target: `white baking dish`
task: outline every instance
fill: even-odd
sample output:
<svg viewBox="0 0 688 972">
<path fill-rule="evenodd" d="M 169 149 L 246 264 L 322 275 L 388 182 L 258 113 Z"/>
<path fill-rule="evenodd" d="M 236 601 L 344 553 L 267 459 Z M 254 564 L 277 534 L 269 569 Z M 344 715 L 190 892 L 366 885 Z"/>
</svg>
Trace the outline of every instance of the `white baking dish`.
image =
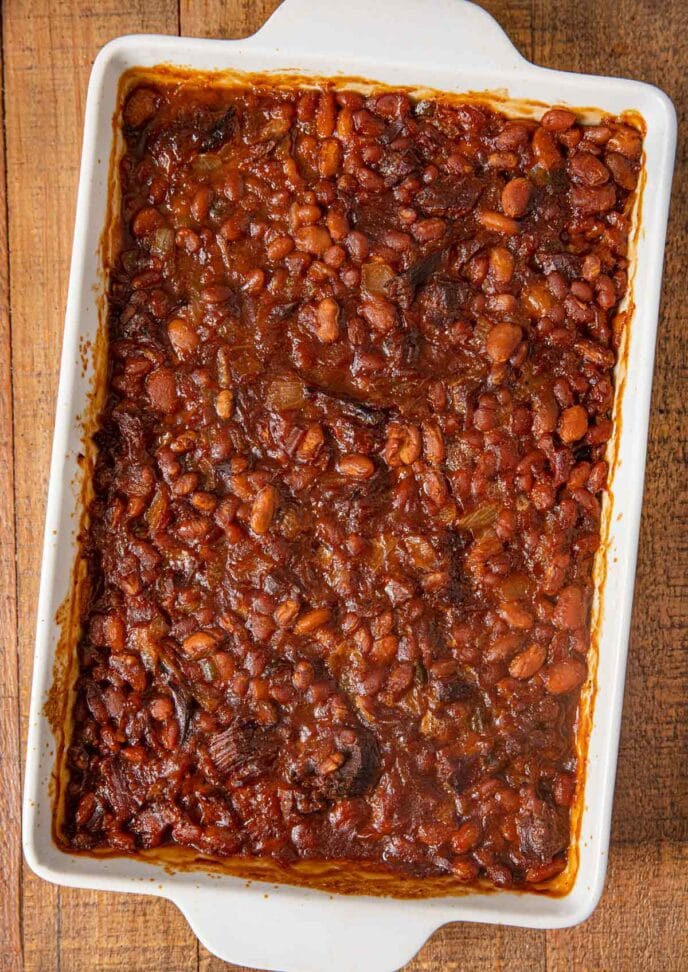
<svg viewBox="0 0 688 972">
<path fill-rule="evenodd" d="M 258 34 L 240 42 L 132 35 L 111 41 L 98 55 L 90 78 L 46 521 L 24 796 L 24 852 L 35 873 L 61 885 L 158 894 L 177 903 L 206 947 L 223 958 L 243 965 L 294 972 L 383 972 L 403 966 L 437 927 L 451 921 L 477 921 L 545 928 L 565 927 L 586 919 L 600 898 L 606 868 L 641 503 L 653 361 L 664 243 L 676 133 L 674 106 L 660 90 L 642 83 L 545 70 L 522 59 L 490 15 L 463 0 L 287 0 Z M 618 460 L 613 482 L 604 605 L 599 620 L 598 688 L 588 752 L 587 777 L 580 835 L 580 866 L 571 892 L 562 897 L 502 892 L 416 901 L 339 896 L 297 887 L 269 885 L 199 872 L 169 874 L 158 866 L 135 859 L 71 856 L 52 843 L 50 781 L 56 745 L 44 712 L 60 631 L 55 615 L 69 591 L 80 500 L 78 456 L 93 377 L 91 364 L 84 373 L 81 351 L 86 341 L 94 343 L 99 325 L 98 298 L 104 288 L 98 241 L 106 218 L 113 113 L 119 77 L 132 66 L 151 66 L 164 63 L 206 70 L 231 68 L 246 71 L 297 69 L 302 74 L 363 76 L 391 84 L 418 85 L 459 92 L 501 89 L 512 98 L 595 106 L 614 114 L 633 109 L 646 120 L 646 184 L 635 257 L 634 296 L 636 305 L 630 329 L 621 422 L 617 428 Z"/>
</svg>

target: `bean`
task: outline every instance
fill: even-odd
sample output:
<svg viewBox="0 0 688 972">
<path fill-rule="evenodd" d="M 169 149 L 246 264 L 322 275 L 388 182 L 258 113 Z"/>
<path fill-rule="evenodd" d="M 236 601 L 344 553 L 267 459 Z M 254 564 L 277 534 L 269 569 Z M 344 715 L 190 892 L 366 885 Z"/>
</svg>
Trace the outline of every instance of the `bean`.
<svg viewBox="0 0 688 972">
<path fill-rule="evenodd" d="M 214 494 L 206 491 L 196 491 L 190 495 L 190 502 L 193 507 L 198 510 L 205 513 L 212 513 L 218 505 L 218 499 Z"/>
<path fill-rule="evenodd" d="M 531 884 L 539 884 L 543 882 L 548 881 L 564 871 L 566 867 L 566 861 L 562 859 L 547 863 L 536 865 L 526 869 L 526 881 Z"/>
<path fill-rule="evenodd" d="M 553 621 L 556 626 L 564 630 L 575 630 L 585 626 L 587 612 L 582 590 L 574 585 L 569 585 L 560 592 L 553 616 Z"/>
<path fill-rule="evenodd" d="M 248 220 L 247 215 L 243 212 L 238 212 L 223 221 L 218 231 L 218 237 L 227 242 L 236 242 L 244 237 L 248 228 Z"/>
<path fill-rule="evenodd" d="M 295 205 L 293 211 L 293 221 L 296 226 L 303 226 L 315 224 L 321 218 L 322 214 L 321 208 L 313 203 L 310 204 L 307 203 L 299 205 Z"/>
<path fill-rule="evenodd" d="M 147 394 L 152 408 L 164 414 L 170 415 L 176 412 L 178 407 L 178 400 L 175 377 L 173 371 L 167 368 L 158 368 L 147 376 L 145 382 Z"/>
<path fill-rule="evenodd" d="M 519 630 L 527 630 L 531 628 L 533 624 L 533 616 L 523 605 L 515 601 L 505 601 L 499 608 L 499 614 L 510 626 Z"/>
<path fill-rule="evenodd" d="M 206 537 L 211 528 L 211 523 L 205 516 L 194 517 L 188 516 L 178 521 L 176 525 L 176 530 L 179 536 L 185 541 L 190 542 L 201 540 Z"/>
<path fill-rule="evenodd" d="M 397 312 L 394 304 L 382 297 L 376 296 L 370 296 L 361 304 L 361 314 L 372 328 L 376 331 L 382 334 L 386 334 L 394 328 L 396 324 L 396 318 Z"/>
<path fill-rule="evenodd" d="M 336 210 L 331 209 L 328 213 L 326 219 L 326 224 L 332 239 L 338 242 L 342 241 L 347 235 L 350 229 L 348 220 L 344 214 Z"/>
<path fill-rule="evenodd" d="M 232 415 L 234 399 L 234 393 L 230 390 L 226 389 L 219 392 L 215 401 L 215 408 L 219 417 L 224 420 L 228 420 Z"/>
<path fill-rule="evenodd" d="M 334 95 L 332 91 L 322 91 L 319 96 L 317 107 L 315 113 L 315 126 L 318 137 L 323 138 L 327 138 L 332 135 L 335 126 L 336 118 L 336 108 Z"/>
<path fill-rule="evenodd" d="M 483 210 L 476 213 L 478 221 L 485 229 L 505 235 L 515 235 L 519 230 L 518 223 L 513 219 L 494 211 Z"/>
<path fill-rule="evenodd" d="M 638 175 L 631 163 L 623 154 L 616 152 L 610 152 L 605 155 L 605 162 L 615 182 L 628 191 L 633 191 L 636 187 L 638 179 Z"/>
<path fill-rule="evenodd" d="M 613 185 L 608 184 L 601 186 L 572 186 L 570 193 L 572 205 L 579 209 L 584 213 L 591 214 L 606 212 L 613 208 L 616 202 L 616 192 Z"/>
<path fill-rule="evenodd" d="M 371 192 L 380 193 L 385 190 L 385 183 L 383 178 L 377 173 L 371 169 L 361 165 L 356 171 L 356 177 L 363 188 Z"/>
<path fill-rule="evenodd" d="M 445 234 L 447 227 L 445 220 L 438 218 L 430 218 L 416 221 L 412 226 L 412 233 L 416 240 L 423 243 L 439 240 Z"/>
<path fill-rule="evenodd" d="M 258 493 L 253 501 L 250 519 L 250 526 L 254 533 L 261 535 L 267 532 L 273 520 L 277 508 L 278 498 L 278 493 L 274 486 L 270 485 L 265 485 Z"/>
<path fill-rule="evenodd" d="M 192 199 L 190 206 L 191 215 L 197 223 L 202 223 L 207 220 L 213 198 L 213 190 L 209 187 L 202 187 L 197 190 Z"/>
<path fill-rule="evenodd" d="M 413 238 L 410 234 L 396 230 L 388 230 L 384 236 L 384 241 L 387 246 L 396 251 L 401 253 L 406 252 L 413 247 Z"/>
<path fill-rule="evenodd" d="M 595 156 L 588 152 L 579 152 L 572 157 L 569 163 L 574 179 L 586 186 L 598 186 L 602 185 L 608 181 L 610 176 L 609 169 Z"/>
<path fill-rule="evenodd" d="M 230 288 L 224 285 L 218 284 L 209 285 L 202 289 L 200 296 L 201 300 L 207 304 L 218 304 L 228 300 L 231 296 L 232 292 Z"/>
<path fill-rule="evenodd" d="M 425 457 L 428 461 L 434 464 L 439 464 L 443 462 L 446 456 L 446 452 L 443 437 L 439 427 L 436 423 L 427 421 L 423 423 L 422 433 L 423 441 L 423 449 Z"/>
<path fill-rule="evenodd" d="M 199 482 L 198 474 L 194 473 L 185 473 L 178 478 L 172 485 L 172 491 L 174 495 L 180 496 L 184 496 L 189 494 L 195 490 Z"/>
<path fill-rule="evenodd" d="M 416 425 L 406 425 L 396 422 L 389 425 L 384 451 L 384 459 L 390 467 L 397 467 L 403 465 L 410 465 L 420 457 L 422 444 L 421 433 Z"/>
<path fill-rule="evenodd" d="M 462 855 L 468 853 L 479 843 L 482 836 L 482 829 L 478 820 L 468 820 L 451 836 L 451 847 L 455 854 Z"/>
<path fill-rule="evenodd" d="M 340 269 L 346 260 L 346 251 L 341 246 L 333 245 L 324 252 L 323 259 L 326 265 L 335 269 Z"/>
<path fill-rule="evenodd" d="M 319 146 L 319 158 L 318 163 L 320 175 L 324 178 L 332 178 L 339 172 L 342 161 L 342 151 L 341 146 L 338 140 L 328 138 Z"/>
<path fill-rule="evenodd" d="M 534 642 L 528 646 L 525 650 L 514 657 L 510 663 L 509 668 L 509 674 L 514 678 L 522 680 L 530 678 L 542 668 L 547 656 L 547 649 L 542 645 Z"/>
<path fill-rule="evenodd" d="M 408 96 L 402 92 L 391 92 L 378 95 L 375 100 L 375 109 L 377 113 L 386 117 L 401 118 L 407 115 L 411 109 L 411 104 Z"/>
<path fill-rule="evenodd" d="M 469 883 L 475 880 L 479 872 L 479 868 L 477 864 L 468 858 L 457 857 L 450 862 L 450 867 L 453 875 L 460 883 Z"/>
<path fill-rule="evenodd" d="M 486 348 L 488 355 L 492 361 L 498 364 L 507 362 L 516 349 L 522 338 L 522 330 L 518 325 L 507 323 L 501 323 L 491 327 L 486 340 Z"/>
<path fill-rule="evenodd" d="M 487 309 L 493 316 L 504 317 L 512 316 L 516 314 L 518 309 L 518 302 L 512 294 L 497 294 L 489 298 L 486 302 Z"/>
<path fill-rule="evenodd" d="M 544 128 L 558 133 L 563 132 L 569 129 L 575 124 L 576 118 L 575 114 L 571 110 L 560 108 L 554 108 L 548 110 L 542 117 L 540 123 Z"/>
<path fill-rule="evenodd" d="M 293 683 L 296 688 L 302 691 L 308 689 L 313 682 L 314 676 L 313 666 L 308 662 L 302 660 L 297 663 L 292 678 Z"/>
<path fill-rule="evenodd" d="M 325 344 L 335 342 L 339 336 L 339 319 L 340 309 L 338 304 L 332 297 L 326 297 L 321 300 L 317 306 L 316 319 L 316 333 L 320 341 Z"/>
<path fill-rule="evenodd" d="M 201 247 L 201 240 L 198 234 L 189 228 L 184 227 L 177 230 L 175 236 L 175 243 L 177 247 L 184 249 L 187 253 L 192 254 L 198 252 Z"/>
<path fill-rule="evenodd" d="M 355 263 L 360 264 L 366 259 L 370 251 L 369 242 L 365 235 L 357 231 L 347 232 L 345 244 L 351 258 Z"/>
<path fill-rule="evenodd" d="M 490 273 L 496 283 L 503 285 L 508 284 L 513 276 L 515 261 L 511 252 L 504 247 L 494 247 L 490 250 L 489 261 Z"/>
<path fill-rule="evenodd" d="M 153 699 L 149 704 L 149 710 L 154 719 L 164 721 L 172 717 L 174 713 L 174 706 L 171 699 L 166 696 L 162 696 Z"/>
<path fill-rule="evenodd" d="M 389 664 L 396 656 L 398 645 L 398 639 L 393 635 L 386 635 L 374 641 L 370 654 L 371 659 L 378 664 Z"/>
<path fill-rule="evenodd" d="M 448 498 L 448 489 L 446 480 L 442 474 L 435 470 L 429 469 L 422 473 L 421 480 L 423 491 L 430 501 L 439 509 L 445 504 Z"/>
<path fill-rule="evenodd" d="M 502 191 L 501 200 L 502 208 L 506 216 L 515 218 L 522 217 L 527 212 L 532 196 L 533 187 L 529 180 L 523 177 L 519 177 L 511 180 L 505 185 Z"/>
<path fill-rule="evenodd" d="M 150 87 L 140 86 L 133 90 L 126 100 L 123 110 L 123 116 L 125 124 L 133 128 L 140 128 L 153 118 L 157 111 L 160 99 L 159 93 Z"/>
<path fill-rule="evenodd" d="M 375 472 L 375 466 L 372 460 L 366 456 L 358 454 L 349 454 L 341 457 L 337 464 L 337 471 L 342 475 L 346 477 L 361 480 L 366 480 L 373 476 Z"/>
<path fill-rule="evenodd" d="M 516 150 L 527 145 L 529 136 L 527 127 L 523 124 L 513 121 L 506 121 L 501 131 L 495 138 L 495 146 L 501 150 L 506 151 Z"/>
<path fill-rule="evenodd" d="M 123 651 L 125 647 L 125 628 L 124 621 L 116 615 L 106 615 L 103 619 L 102 625 L 103 643 L 111 648 L 115 651 Z"/>
<path fill-rule="evenodd" d="M 543 670 L 543 679 L 548 692 L 554 695 L 568 694 L 581 686 L 587 677 L 587 668 L 583 660 L 572 657 L 568 657 L 552 663 Z"/>
<path fill-rule="evenodd" d="M 301 227 L 295 231 L 294 236 L 295 241 L 298 248 L 304 251 L 320 256 L 332 245 L 332 239 L 327 229 L 321 226 L 308 225 Z"/>
<path fill-rule="evenodd" d="M 588 488 L 593 494 L 601 491 L 606 487 L 608 472 L 608 466 L 605 460 L 601 460 L 593 466 L 587 481 Z"/>
<path fill-rule="evenodd" d="M 331 619 L 331 613 L 330 609 L 324 607 L 311 610 L 300 616 L 293 627 L 293 631 L 297 635 L 311 634 L 324 625 Z"/>
<path fill-rule="evenodd" d="M 572 806 L 575 797 L 576 785 L 576 778 L 572 773 L 561 772 L 556 775 L 553 787 L 553 794 L 555 801 L 559 806 L 568 807 Z"/>
<path fill-rule="evenodd" d="M 587 283 L 577 280 L 572 282 L 571 287 L 571 293 L 580 300 L 587 302 L 591 301 L 593 299 L 594 293 L 591 287 Z"/>
<path fill-rule="evenodd" d="M 186 637 L 182 643 L 182 650 L 190 657 L 195 659 L 202 657 L 207 654 L 217 646 L 218 640 L 214 634 L 204 631 L 198 631 Z"/>
<path fill-rule="evenodd" d="M 574 405 L 564 410 L 559 419 L 558 430 L 562 441 L 568 444 L 579 440 L 585 436 L 588 428 L 588 417 L 584 408 L 579 405 Z"/>
<path fill-rule="evenodd" d="M 493 152 L 488 157 L 487 164 L 492 168 L 504 170 L 512 170 L 517 168 L 519 160 L 518 155 L 513 152 Z"/>
<path fill-rule="evenodd" d="M 260 268 L 255 268 L 245 276 L 243 284 L 243 290 L 248 293 L 254 295 L 260 293 L 265 284 L 265 272 Z"/>
<path fill-rule="evenodd" d="M 543 127 L 541 127 L 535 130 L 532 140 L 532 147 L 537 163 L 544 169 L 548 171 L 559 167 L 562 163 L 562 158 L 561 153 L 550 131 Z"/>
<path fill-rule="evenodd" d="M 274 238 L 266 247 L 266 252 L 268 259 L 272 262 L 278 262 L 294 250 L 294 242 L 290 236 L 282 235 Z"/>
<path fill-rule="evenodd" d="M 131 225 L 131 230 L 133 235 L 138 238 L 144 238 L 150 236 L 157 230 L 163 228 L 166 224 L 164 217 L 153 207 L 148 206 L 140 209 L 134 218 Z"/>
<path fill-rule="evenodd" d="M 275 611 L 273 616 L 277 625 L 281 627 L 288 627 L 295 619 L 299 612 L 299 602 L 293 599 L 287 599 L 278 606 Z"/>
<path fill-rule="evenodd" d="M 642 153 L 642 138 L 638 132 L 628 127 L 618 126 L 614 132 L 606 143 L 608 151 L 617 152 L 623 156 L 630 159 L 639 159 Z"/>
</svg>

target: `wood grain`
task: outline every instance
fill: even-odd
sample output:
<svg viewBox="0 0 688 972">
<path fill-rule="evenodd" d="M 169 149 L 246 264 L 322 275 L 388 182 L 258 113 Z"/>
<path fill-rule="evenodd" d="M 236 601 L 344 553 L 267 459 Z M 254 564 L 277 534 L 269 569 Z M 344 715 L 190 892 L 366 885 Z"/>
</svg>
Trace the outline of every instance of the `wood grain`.
<svg viewBox="0 0 688 972">
<path fill-rule="evenodd" d="M 279 3 L 272 0 L 5 0 L 1 11 L 5 118 L 0 140 L 0 625 L 0 948 L 0 971 L 121 972 L 216 972 L 233 969 L 200 947 L 175 907 L 158 899 L 54 888 L 34 878 L 21 863 L 19 844 L 19 737 L 26 725 L 42 525 L 87 76 L 98 46 L 119 33 L 143 31 L 226 37 L 244 36 L 256 30 Z M 688 261 L 688 196 L 674 193 L 657 355 L 645 498 L 609 874 L 603 901 L 591 920 L 577 929 L 551 933 L 456 924 L 437 932 L 405 972 L 508 969 L 512 972 L 625 972 L 636 969 L 676 972 L 688 967 L 688 792 L 685 755 L 688 720 L 688 528 L 686 394 L 688 343 L 685 339 L 685 266 Z M 527 57 L 545 65 L 579 71 L 630 76 L 661 85 L 679 109 L 681 134 L 687 122 L 688 5 L 682 0 L 640 0 L 604 4 L 593 0 L 481 0 Z M 683 186 L 688 175 L 685 137 L 680 136 L 676 186 Z"/>
<path fill-rule="evenodd" d="M 0 644 L 0 885 L 0 953 L 8 970 L 20 969 L 21 960 L 21 918 L 22 896 L 21 880 L 22 862 L 18 838 L 20 829 L 19 691 L 18 686 L 16 603 L 15 526 L 13 485 L 14 453 L 11 359 L 11 339 L 9 293 L 9 273 L 4 128 L 0 133 L 0 498 L 0 630 L 3 634 Z"/>
</svg>

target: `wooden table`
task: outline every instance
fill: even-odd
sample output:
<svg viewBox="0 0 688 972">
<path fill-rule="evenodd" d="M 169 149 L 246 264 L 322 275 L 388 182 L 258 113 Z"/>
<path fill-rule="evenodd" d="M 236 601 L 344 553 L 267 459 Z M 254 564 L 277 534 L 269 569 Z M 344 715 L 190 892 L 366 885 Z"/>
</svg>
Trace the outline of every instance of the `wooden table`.
<svg viewBox="0 0 688 972">
<path fill-rule="evenodd" d="M 87 78 L 97 48 L 115 35 L 137 31 L 237 37 L 252 33 L 277 6 L 276 0 L 7 0 L 2 11 L 4 125 L 0 132 L 0 338 L 0 724 L 0 969 L 81 972 L 96 970 L 183 972 L 228 969 L 201 947 L 174 906 L 159 899 L 53 888 L 30 874 L 19 852 L 21 745 L 26 727 L 42 527 Z M 688 558 L 686 452 L 688 211 L 686 141 L 682 129 L 668 247 L 653 400 L 648 469 L 609 875 L 603 901 L 591 920 L 577 929 L 548 933 L 457 924 L 437 932 L 407 969 L 411 970 L 567 970 L 676 970 L 688 968 L 688 809 L 685 753 L 687 713 Z M 678 105 L 681 126 L 687 124 L 688 6 L 684 0 L 617 0 L 483 0 L 528 59 L 559 68 L 643 79 L 661 85 Z"/>
</svg>

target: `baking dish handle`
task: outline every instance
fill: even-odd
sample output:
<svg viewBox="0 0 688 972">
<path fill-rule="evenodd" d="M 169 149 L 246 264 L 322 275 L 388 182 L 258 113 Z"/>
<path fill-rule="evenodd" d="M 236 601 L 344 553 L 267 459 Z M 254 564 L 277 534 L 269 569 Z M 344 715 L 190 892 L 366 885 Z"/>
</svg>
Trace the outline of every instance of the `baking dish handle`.
<svg viewBox="0 0 688 972">
<path fill-rule="evenodd" d="M 168 896 L 175 902 L 204 946 L 217 957 L 237 965 L 268 970 L 287 969 L 298 972 L 386 972 L 399 969 L 411 960 L 429 937 L 446 919 L 434 914 L 410 914 L 400 902 L 382 898 L 366 899 L 367 907 L 362 911 L 359 898 L 290 888 L 287 895 L 278 887 L 265 884 L 243 887 L 225 897 L 219 888 L 185 887 Z"/>
<path fill-rule="evenodd" d="M 418 61 L 419 53 L 432 64 L 460 64 L 462 71 L 469 69 L 478 72 L 499 67 L 512 70 L 526 63 L 499 25 L 485 10 L 465 0 L 318 0 L 284 0 L 259 32 L 250 39 L 249 44 L 299 50 L 305 48 L 317 53 L 338 55 L 344 50 L 355 59 L 393 62 Z"/>
</svg>

